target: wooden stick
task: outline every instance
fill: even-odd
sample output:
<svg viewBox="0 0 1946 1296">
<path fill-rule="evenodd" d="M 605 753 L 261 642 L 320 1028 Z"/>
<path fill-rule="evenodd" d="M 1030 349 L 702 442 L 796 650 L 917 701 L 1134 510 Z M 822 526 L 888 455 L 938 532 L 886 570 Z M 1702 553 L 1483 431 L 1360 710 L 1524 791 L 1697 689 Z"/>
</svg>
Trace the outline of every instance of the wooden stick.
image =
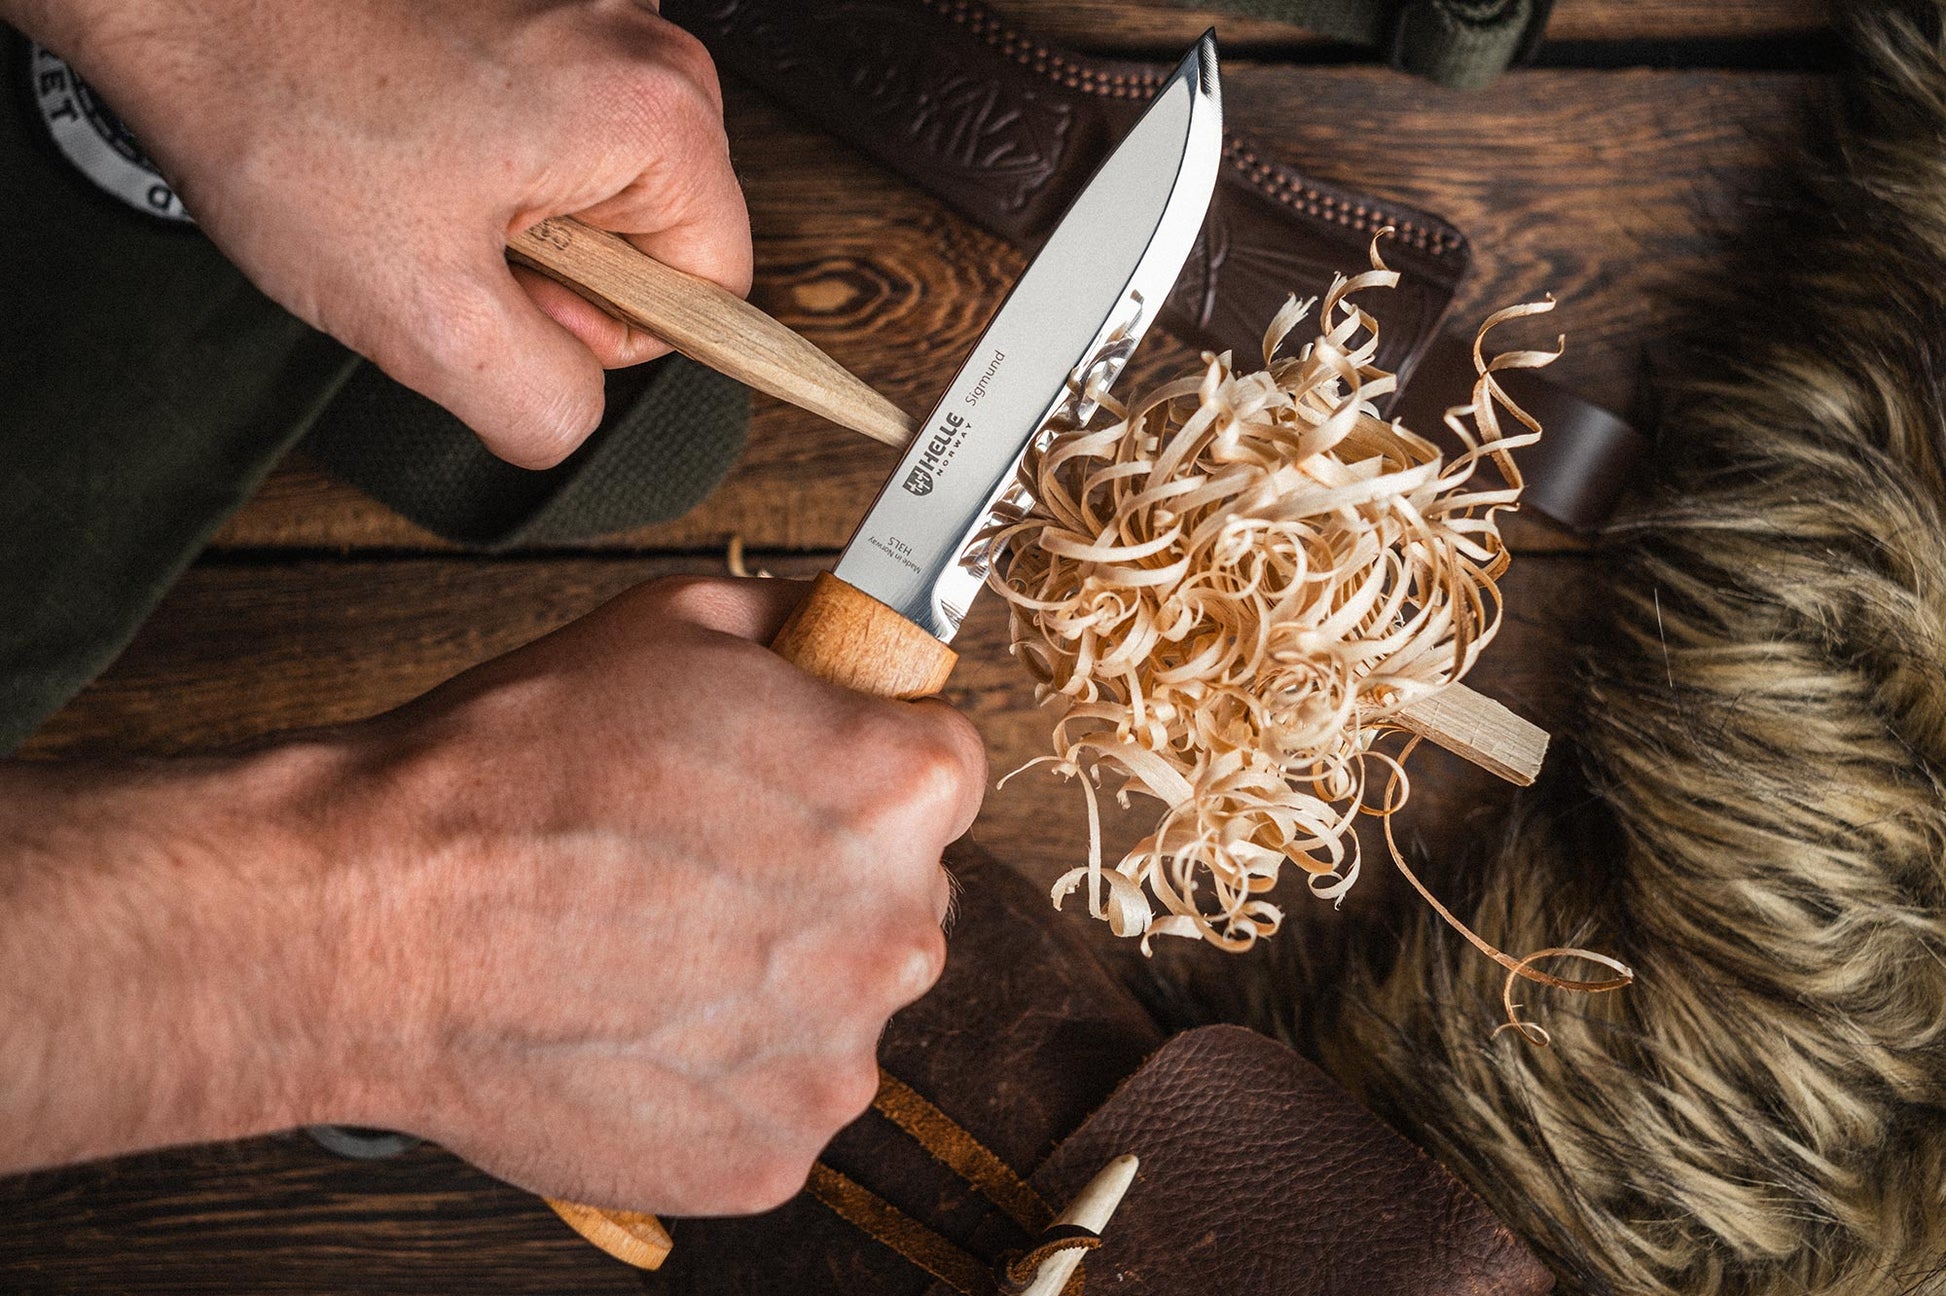
<svg viewBox="0 0 1946 1296">
<path fill-rule="evenodd" d="M 619 237 L 562 216 L 540 222 L 508 240 L 508 256 L 564 284 L 617 318 L 650 332 L 684 354 L 754 388 L 892 446 L 903 446 L 914 436 L 914 420 L 797 333 L 716 284 L 662 264 Z"/>
<path fill-rule="evenodd" d="M 1550 740 L 1546 731 L 1509 711 L 1504 705 L 1456 682 L 1434 695 L 1403 709 L 1397 718 L 1405 728 L 1491 772 L 1501 778 L 1521 786 L 1531 786 L 1538 774 Z"/>
</svg>

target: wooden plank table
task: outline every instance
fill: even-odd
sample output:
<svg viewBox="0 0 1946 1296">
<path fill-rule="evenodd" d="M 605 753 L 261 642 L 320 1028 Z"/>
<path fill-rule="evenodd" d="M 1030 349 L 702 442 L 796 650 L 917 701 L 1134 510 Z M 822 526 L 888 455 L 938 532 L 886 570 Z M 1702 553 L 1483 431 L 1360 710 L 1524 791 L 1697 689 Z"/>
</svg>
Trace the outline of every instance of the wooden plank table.
<svg viewBox="0 0 1946 1296">
<path fill-rule="evenodd" d="M 1668 315 L 1668 292 L 1711 262 L 1711 230 L 1729 224 L 1789 143 L 1797 103 L 1820 91 L 1821 8 L 1810 0 L 1561 0 L 1540 67 L 1512 73 L 1486 92 L 1457 93 L 1355 61 L 1282 24 L 1221 18 L 1230 121 L 1315 175 L 1420 204 L 1453 220 L 1473 239 L 1476 269 L 1454 305 L 1456 321 L 1548 290 L 1571 348 L 1555 375 L 1597 402 L 1630 406 L 1643 351 Z M 723 571 L 723 546 L 740 535 L 754 565 L 798 575 L 829 563 L 892 462 L 891 452 L 762 398 L 738 470 L 690 517 L 578 546 L 486 557 L 457 552 L 296 458 L 233 520 L 112 670 L 51 721 L 27 748 L 32 757 L 194 750 L 288 727 L 364 716 L 403 701 L 465 666 L 529 640 L 640 580 L 671 571 Z M 338 1161 L 295 1135 L 39 1173 L 0 1183 L 0 1291 L 636 1291 L 642 1281 L 579 1243 L 537 1203 L 428 1148 L 389 1164 Z M 929 402 L 1022 262 L 1019 254 L 737 84 L 728 86 L 728 117 L 757 235 L 757 300 L 909 409 Z M 1546 527 L 1523 527 L 1509 585 L 1509 625 L 1475 682 L 1544 724 L 1558 714 L 1563 638 L 1597 586 L 1591 556 Z M 1004 651 L 1004 615 L 986 599 L 969 619 L 950 696 L 980 724 L 997 773 L 1042 752 L 1048 722 Z M 1167 56 L 1203 29 L 1206 15 L 1127 0 L 1005 0 L 995 5 L 1018 24 L 1074 47 L 1124 56 Z M 1076 790 L 1029 775 L 990 797 L 974 835 L 1031 875 L 1045 879 L 1077 862 L 1085 840 Z M 1434 854 L 1492 829 L 1505 797 L 1435 760 L 1442 794 L 1419 807 L 1414 839 Z M 1152 365 L 1183 358 L 1180 345 L 1156 339 Z M 1382 901 L 1387 887 L 1375 868 L 1360 885 Z"/>
</svg>

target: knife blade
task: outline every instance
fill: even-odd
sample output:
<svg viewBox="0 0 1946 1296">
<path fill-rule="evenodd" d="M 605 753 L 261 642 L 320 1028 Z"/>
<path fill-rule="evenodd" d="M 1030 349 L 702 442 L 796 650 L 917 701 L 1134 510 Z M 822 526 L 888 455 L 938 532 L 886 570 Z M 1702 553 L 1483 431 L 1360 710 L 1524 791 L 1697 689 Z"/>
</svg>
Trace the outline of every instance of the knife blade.
<svg viewBox="0 0 1946 1296">
<path fill-rule="evenodd" d="M 1029 502 L 1014 480 L 1021 457 L 1036 439 L 1084 421 L 1133 352 L 1180 273 L 1207 212 L 1221 158 L 1221 103 L 1213 30 L 1187 55 L 1136 125 L 1101 165 L 1006 299 L 914 438 L 912 420 L 818 349 L 763 312 L 712 284 L 655 262 L 624 240 L 563 217 L 544 221 L 509 238 L 509 257 L 554 277 L 597 305 L 733 377 L 875 438 L 909 447 L 830 573 L 824 573 L 771 645 L 781 655 L 819 676 L 881 697 L 914 698 L 938 692 L 958 659 L 948 645 L 985 578 L 991 557 L 980 538 L 990 521 Z M 1456 685 L 1402 717 L 1413 730 L 1518 784 L 1532 783 L 1547 735 L 1491 700 Z M 597 1246 L 638 1267 L 655 1268 L 668 1250 L 667 1235 L 652 1216 L 551 1202 L 561 1216 Z"/>
<path fill-rule="evenodd" d="M 1143 336 L 1181 271 L 1208 210 L 1222 153 L 1220 90 L 1213 28 L 1187 55 L 1125 138 L 1104 160 L 1001 306 L 915 437 L 906 416 L 805 340 L 723 289 L 661 265 L 619 238 L 564 217 L 543 221 L 509 238 L 508 257 L 550 275 L 617 316 L 662 337 L 686 355 L 880 439 L 910 446 L 841 556 L 836 574 L 824 573 L 771 645 L 781 655 L 823 678 L 883 697 L 914 698 L 938 692 L 958 658 L 947 646 L 985 577 L 990 556 L 980 536 L 997 509 L 1024 504 L 1012 482 L 1021 458 L 1035 438 L 1086 421 Z M 549 1205 L 587 1241 L 637 1268 L 656 1269 L 669 1251 L 668 1235 L 653 1216 L 549 1199 Z"/>
<path fill-rule="evenodd" d="M 771 646 L 815 674 L 882 697 L 921 697 L 942 687 L 957 657 L 947 648 L 986 577 L 992 556 L 982 536 L 993 521 L 1027 502 L 1015 482 L 1021 458 L 1035 440 L 1086 421 L 1145 333 L 1181 271 L 1207 213 L 1222 156 L 1221 98 L 1213 30 L 1187 55 L 1075 199 L 966 358 L 848 543 L 833 573 L 824 574 Z"/>
</svg>

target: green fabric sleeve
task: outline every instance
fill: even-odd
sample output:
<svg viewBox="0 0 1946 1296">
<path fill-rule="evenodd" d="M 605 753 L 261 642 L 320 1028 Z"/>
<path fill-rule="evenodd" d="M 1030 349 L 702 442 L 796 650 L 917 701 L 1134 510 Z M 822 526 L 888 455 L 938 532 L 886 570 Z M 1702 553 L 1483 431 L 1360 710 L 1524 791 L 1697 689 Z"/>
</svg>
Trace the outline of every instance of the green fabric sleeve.
<svg viewBox="0 0 1946 1296">
<path fill-rule="evenodd" d="M 119 653 L 149 611 L 229 513 L 245 500 L 351 373 L 355 357 L 258 294 L 200 234 L 122 208 L 45 149 L 16 94 L 0 106 L 0 192 L 12 237 L 0 242 L 0 752 L 9 751 Z"/>
</svg>

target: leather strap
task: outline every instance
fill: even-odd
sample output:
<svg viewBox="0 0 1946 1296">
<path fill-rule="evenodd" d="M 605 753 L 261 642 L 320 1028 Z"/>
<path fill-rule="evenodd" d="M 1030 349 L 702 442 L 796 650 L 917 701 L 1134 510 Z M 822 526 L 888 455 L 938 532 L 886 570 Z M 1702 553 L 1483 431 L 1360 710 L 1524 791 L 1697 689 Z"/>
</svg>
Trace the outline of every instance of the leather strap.
<svg viewBox="0 0 1946 1296">
<path fill-rule="evenodd" d="M 1023 247 L 1035 248 L 1169 71 L 1156 65 L 1079 56 L 1012 29 L 973 0 L 665 0 L 663 12 L 705 40 L 718 62 L 992 232 Z M 1404 278 L 1399 288 L 1370 303 L 1382 326 L 1379 364 L 1399 374 L 1407 392 L 1438 412 L 1465 399 L 1473 374 L 1462 343 L 1436 348 L 1442 360 L 1413 382 L 1470 259 L 1461 232 L 1429 212 L 1311 179 L 1240 133 L 1226 140 L 1226 164 L 1202 235 L 1160 317 L 1161 326 L 1193 346 L 1250 357 L 1259 353 L 1263 328 L 1290 293 L 1321 296 L 1336 273 L 1363 269 L 1373 234 L 1388 225 L 1395 231 L 1383 253 Z M 1544 416 L 1546 452 L 1525 458 L 1529 505 L 1571 528 L 1586 530 L 1604 521 L 1641 441 L 1619 420 L 1542 379 L 1524 375 L 1517 384 Z M 1455 0 L 1447 8 L 1494 8 L 1499 0 Z"/>
<path fill-rule="evenodd" d="M 1038 1193 L 1016 1172 L 955 1121 L 916 1090 L 881 1068 L 879 1090 L 872 1107 L 916 1140 L 932 1156 L 960 1176 L 1031 1235 L 1047 1228 L 1055 1215 Z"/>
<path fill-rule="evenodd" d="M 1546 432 L 1538 443 L 1517 453 L 1525 484 L 1521 497 L 1523 510 L 1531 509 L 1576 532 L 1593 532 L 1606 522 L 1634 470 L 1649 450 L 1646 438 L 1616 415 L 1527 370 L 1510 370 L 1497 375 L 1508 394 L 1539 421 Z M 1389 412 L 1450 451 L 1458 447 L 1442 423 L 1445 409 L 1467 402 L 1475 377 L 1470 340 L 1446 333 L 1429 345 L 1412 380 Z M 1481 471 L 1494 471 L 1487 460 Z"/>
<path fill-rule="evenodd" d="M 911 1136 L 931 1157 L 955 1173 L 1030 1235 L 1039 1235 L 1030 1250 L 1003 1255 L 995 1273 L 962 1248 L 823 1161 L 815 1163 L 806 1188 L 811 1196 L 834 1213 L 963 1296 L 989 1296 L 997 1290 L 1023 1291 L 1042 1260 L 1063 1247 L 1099 1247 L 1098 1235 L 1053 1224 L 1053 1213 L 1039 1194 L 997 1155 L 923 1095 L 881 1067 L 873 1109 Z M 1063 1292 L 1078 1294 L 1082 1278 L 1078 1271 Z"/>
<path fill-rule="evenodd" d="M 845 1175 L 820 1161 L 814 1164 L 806 1186 L 810 1195 L 842 1218 L 964 1296 L 992 1296 L 996 1288 L 991 1272 L 971 1255 Z"/>
</svg>

